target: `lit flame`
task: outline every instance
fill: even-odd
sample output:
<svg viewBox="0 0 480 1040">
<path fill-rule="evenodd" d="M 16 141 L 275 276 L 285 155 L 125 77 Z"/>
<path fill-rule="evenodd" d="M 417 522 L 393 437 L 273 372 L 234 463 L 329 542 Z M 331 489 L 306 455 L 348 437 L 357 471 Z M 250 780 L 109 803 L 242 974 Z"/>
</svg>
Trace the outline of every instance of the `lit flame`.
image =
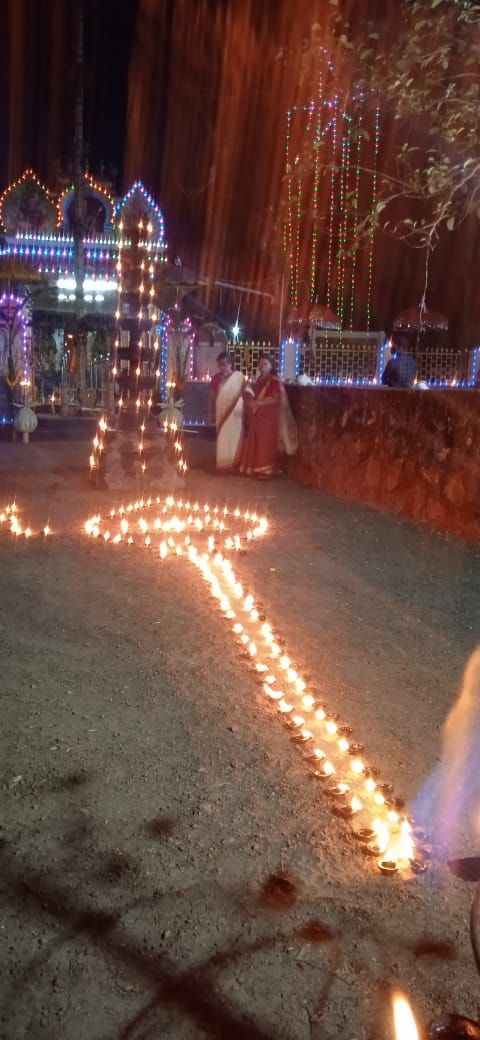
<svg viewBox="0 0 480 1040">
<path fill-rule="evenodd" d="M 385 858 L 400 865 L 407 866 L 409 861 L 414 858 L 414 845 L 410 826 L 407 820 L 403 820 L 400 826 L 400 833 L 394 836 L 388 844 L 385 854 Z"/>
<path fill-rule="evenodd" d="M 336 778 L 337 769 L 342 780 L 332 786 L 332 794 L 347 794 L 344 816 L 364 812 L 372 818 L 378 811 L 378 818 L 369 823 L 374 833 L 373 845 L 377 847 L 381 858 L 391 861 L 395 869 L 409 866 L 415 855 L 413 839 L 408 821 L 387 804 L 365 760 L 357 754 L 362 747 L 349 744 L 339 723 L 319 705 L 314 695 L 307 690 L 307 683 L 302 679 L 286 654 L 282 639 L 275 633 L 270 623 L 255 607 L 254 596 L 239 581 L 228 555 L 240 545 L 240 535 L 229 536 L 221 550 L 210 531 L 220 532 L 226 528 L 219 516 L 230 517 L 229 524 L 240 518 L 256 525 L 255 534 L 265 533 L 267 524 L 256 516 L 202 503 L 179 500 L 170 495 L 164 499 L 141 498 L 110 511 L 107 531 L 101 516 L 92 516 L 84 523 L 87 535 L 106 542 L 150 545 L 153 532 L 161 532 L 158 550 L 161 559 L 185 556 L 198 569 L 222 615 L 229 620 L 230 637 L 243 648 L 257 674 L 264 693 L 284 717 L 286 724 L 294 729 L 294 742 L 308 744 L 308 754 L 304 757 L 323 779 Z M 12 504 L 0 512 L 0 523 L 6 520 L 12 533 L 30 535 L 30 528 L 23 532 Z M 174 535 L 181 535 L 182 545 L 178 545 Z M 346 760 L 346 753 L 354 751 L 354 757 Z M 181 447 L 181 440 L 174 439 L 175 447 Z M 149 516 L 145 511 L 153 506 L 154 511 Z M 97 437 L 99 448 L 103 437 Z M 145 423 L 139 427 L 143 435 Z M 100 426 L 107 422 L 103 416 Z"/>
<path fill-rule="evenodd" d="M 414 1016 L 408 1001 L 403 995 L 398 994 L 394 996 L 393 1005 L 393 1014 L 396 1040 L 418 1040 L 419 1035 Z"/>
</svg>

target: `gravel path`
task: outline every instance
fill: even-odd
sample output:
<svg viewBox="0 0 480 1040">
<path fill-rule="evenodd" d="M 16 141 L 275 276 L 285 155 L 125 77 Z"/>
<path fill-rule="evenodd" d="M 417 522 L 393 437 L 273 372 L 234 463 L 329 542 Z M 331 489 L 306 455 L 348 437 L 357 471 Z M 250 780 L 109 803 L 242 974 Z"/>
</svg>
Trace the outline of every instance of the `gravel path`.
<svg viewBox="0 0 480 1040">
<path fill-rule="evenodd" d="M 2 593 L 0 612 L 2 724 L 1 897 L 0 961 L 4 965 L 0 1019 L 1 1040 L 140 1040 L 221 1037 L 248 1040 L 391 1037 L 389 994 L 393 985 L 407 990 L 422 1022 L 446 1009 L 476 1016 L 480 991 L 468 941 L 468 913 L 473 890 L 440 865 L 421 877 L 385 879 L 362 853 L 349 825 L 334 816 L 322 786 L 312 783 L 302 757 L 259 688 L 199 576 L 185 560 L 161 560 L 149 550 L 87 541 L 81 525 L 93 511 L 108 512 L 110 496 L 90 490 L 84 472 L 85 443 L 0 446 L 0 508 L 14 490 L 27 522 L 53 525 L 53 538 L 16 542 L 0 530 Z M 412 798 L 440 755 L 439 729 L 459 689 L 466 660 L 480 637 L 478 548 L 283 481 L 262 483 L 210 476 L 212 445 L 199 439 L 191 444 L 187 494 L 256 510 L 270 519 L 270 533 L 234 560 L 238 577 L 259 601 L 289 652 L 365 747 L 367 757 L 405 798 Z"/>
</svg>

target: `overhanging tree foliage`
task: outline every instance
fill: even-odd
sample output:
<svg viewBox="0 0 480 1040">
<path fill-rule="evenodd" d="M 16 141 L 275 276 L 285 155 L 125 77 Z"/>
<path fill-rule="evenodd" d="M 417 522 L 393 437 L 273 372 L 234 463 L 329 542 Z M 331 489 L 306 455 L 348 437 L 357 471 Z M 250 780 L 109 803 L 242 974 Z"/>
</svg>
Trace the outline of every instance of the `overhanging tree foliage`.
<svg viewBox="0 0 480 1040">
<path fill-rule="evenodd" d="M 405 0 L 392 11 L 387 4 L 383 15 L 365 22 L 361 34 L 338 14 L 337 39 L 348 61 L 374 100 L 380 100 L 386 120 L 392 120 L 391 154 L 379 180 L 379 192 L 373 220 L 394 231 L 412 245 L 432 251 L 443 231 L 452 231 L 471 217 L 480 218 L 480 11 L 478 4 L 460 0 Z M 340 8 L 340 0 L 330 0 L 331 5 Z"/>
</svg>

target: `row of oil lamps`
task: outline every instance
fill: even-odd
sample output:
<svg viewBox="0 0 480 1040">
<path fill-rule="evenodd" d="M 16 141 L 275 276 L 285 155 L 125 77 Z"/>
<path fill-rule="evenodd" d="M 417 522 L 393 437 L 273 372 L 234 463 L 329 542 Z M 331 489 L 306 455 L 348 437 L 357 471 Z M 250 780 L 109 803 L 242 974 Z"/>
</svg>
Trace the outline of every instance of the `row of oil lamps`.
<svg viewBox="0 0 480 1040">
<path fill-rule="evenodd" d="M 106 528 L 100 516 L 91 517 L 85 524 L 86 533 L 107 542 L 152 545 L 152 538 L 162 537 L 158 547 L 160 557 L 164 559 L 171 554 L 185 556 L 200 570 L 223 614 L 231 623 L 232 635 L 254 668 L 264 693 L 275 707 L 283 723 L 291 732 L 292 741 L 304 750 L 312 778 L 323 782 L 327 794 L 334 800 L 336 814 L 348 820 L 366 812 L 372 824 L 354 832 L 369 854 L 376 856 L 379 869 L 386 875 L 408 866 L 417 873 L 425 869 L 425 857 L 415 849 L 415 836 L 408 820 L 399 816 L 391 787 L 378 782 L 376 771 L 362 760 L 363 748 L 351 740 L 351 731 L 320 703 L 282 649 L 282 641 L 276 638 L 266 617 L 260 613 L 251 594 L 246 595 L 233 570 L 228 552 L 241 550 L 244 544 L 266 533 L 269 523 L 254 512 L 222 509 L 168 496 L 165 500 L 158 498 L 141 499 L 110 511 L 110 524 Z M 5 524 L 14 536 L 32 537 L 31 527 L 21 525 L 15 502 L 0 512 L 0 524 Z M 226 530 L 227 520 L 230 526 L 240 522 L 246 526 L 242 537 L 238 532 Z M 203 534 L 205 541 L 204 551 L 200 551 L 198 543 Z M 342 773 L 338 774 L 335 762 L 340 756 Z M 43 528 L 44 537 L 51 533 L 49 525 Z"/>
<path fill-rule="evenodd" d="M 108 423 L 103 415 L 99 421 L 96 434 L 93 440 L 89 463 L 91 471 L 99 468 L 102 454 L 105 449 L 105 435 L 108 429 Z M 181 437 L 177 422 L 165 422 L 162 426 L 165 435 L 175 436 L 174 449 L 177 455 L 176 469 L 179 474 L 183 476 L 186 472 L 188 467 L 185 459 Z M 135 403 L 137 414 L 142 420 L 139 425 L 139 429 L 137 449 L 138 451 L 141 471 L 144 475 L 147 468 L 144 456 L 144 435 L 146 428 L 145 421 L 139 413 L 144 403 L 139 395 Z M 153 399 L 150 395 L 146 403 L 149 414 L 153 405 Z M 125 405 L 121 396 L 118 403 L 120 409 Z"/>
<path fill-rule="evenodd" d="M 380 871 L 388 876 L 408 865 L 418 872 L 424 865 L 415 850 L 414 838 L 408 821 L 392 807 L 391 786 L 379 783 L 373 770 L 363 761 L 361 746 L 352 742 L 349 728 L 344 726 L 320 704 L 308 687 L 309 677 L 302 678 L 285 653 L 281 640 L 274 635 L 271 625 L 255 604 L 253 595 L 245 591 L 235 574 L 230 559 L 215 547 L 221 537 L 225 550 L 240 550 L 252 539 L 264 535 L 268 528 L 267 520 L 252 512 L 213 507 L 168 496 L 165 500 L 154 498 L 141 499 L 110 511 L 110 530 L 102 531 L 103 522 L 100 516 L 91 517 L 84 525 L 88 535 L 117 543 L 152 545 L 151 534 L 165 534 L 159 546 L 160 558 L 184 556 L 197 568 L 206 582 L 245 658 L 251 663 L 264 694 L 276 707 L 294 742 L 305 750 L 311 776 L 321 781 L 323 790 L 333 799 L 337 814 L 348 820 L 363 812 L 369 812 L 372 825 L 356 831 L 357 839 L 377 858 Z M 419 1033 L 408 999 L 396 992 L 392 999 L 395 1040 L 419 1040 Z M 49 536 L 52 532 L 48 525 L 36 531 L 21 525 L 18 507 L 14 501 L 0 510 L 0 527 L 17 537 Z M 228 533 L 228 525 L 242 524 L 242 535 Z M 189 531 L 197 540 L 204 534 L 204 549 L 193 543 Z M 335 762 L 341 758 L 343 771 L 338 774 Z M 324 747 L 319 747 L 318 730 Z M 151 520 L 150 511 L 158 513 Z"/>
<path fill-rule="evenodd" d="M 231 623 L 231 634 L 254 670 L 263 692 L 291 734 L 292 741 L 304 751 L 311 777 L 320 782 L 333 802 L 335 814 L 352 821 L 367 816 L 369 825 L 354 831 L 366 852 L 375 858 L 381 874 L 392 875 L 406 868 L 420 874 L 426 867 L 429 850 L 416 848 L 424 836 L 416 835 L 411 821 L 399 812 L 401 803 L 394 798 L 391 785 L 379 783 L 377 771 L 363 760 L 363 747 L 352 740 L 350 728 L 344 725 L 322 704 L 283 650 L 282 640 L 276 637 L 265 615 L 256 606 L 252 595 L 245 592 L 234 571 L 227 553 L 240 550 L 252 539 L 267 533 L 267 521 L 253 513 L 178 500 L 171 497 L 141 500 L 111 511 L 108 525 L 98 516 L 90 518 L 84 527 L 88 535 L 115 543 L 140 544 L 151 547 L 159 536 L 158 551 L 162 559 L 172 556 L 185 557 L 199 569 L 224 617 Z M 247 528 L 241 534 L 227 528 L 227 517 L 229 528 L 240 522 Z"/>
<path fill-rule="evenodd" d="M 10 533 L 17 537 L 23 537 L 27 540 L 33 536 L 41 534 L 46 537 L 52 534 L 51 528 L 48 524 L 44 526 L 41 532 L 33 531 L 29 525 L 23 526 L 20 521 L 17 505 L 14 502 L 4 507 L 0 512 L 0 524 L 8 529 Z"/>
<path fill-rule="evenodd" d="M 98 514 L 85 522 L 86 534 L 114 543 L 141 544 L 149 548 L 159 536 L 158 552 L 162 560 L 171 555 L 186 557 L 200 571 L 225 618 L 230 622 L 232 636 L 254 669 L 261 688 L 290 732 L 292 741 L 304 751 L 312 778 L 321 782 L 334 804 L 335 813 L 347 820 L 367 813 L 371 825 L 354 831 L 368 853 L 376 857 L 379 870 L 386 875 L 408 867 L 418 873 L 425 869 L 427 850 L 423 854 L 416 849 L 415 834 L 409 821 L 400 815 L 390 785 L 379 783 L 376 770 L 364 763 L 362 747 L 351 739 L 351 731 L 321 704 L 284 651 L 281 639 L 276 637 L 265 615 L 259 611 L 251 594 L 244 591 L 234 572 L 228 552 L 242 550 L 245 544 L 266 533 L 269 523 L 254 512 L 213 507 L 169 496 L 165 499 L 154 498 L 141 499 L 110 511 L 110 522 L 107 527 Z M 30 538 L 34 532 L 20 523 L 17 507 L 14 502 L 0 511 L 0 524 L 6 525 L 12 535 Z M 242 534 L 226 529 L 238 523 L 244 527 Z M 52 532 L 47 524 L 40 533 L 46 536 Z M 198 543 L 203 536 L 204 546 Z"/>
</svg>

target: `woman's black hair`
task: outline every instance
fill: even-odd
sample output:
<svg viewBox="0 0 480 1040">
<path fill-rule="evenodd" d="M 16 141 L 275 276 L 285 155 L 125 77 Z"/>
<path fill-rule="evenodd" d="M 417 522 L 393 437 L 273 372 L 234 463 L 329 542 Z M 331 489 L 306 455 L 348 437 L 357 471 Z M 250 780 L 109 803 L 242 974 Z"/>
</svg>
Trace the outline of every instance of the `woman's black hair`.
<svg viewBox="0 0 480 1040">
<path fill-rule="evenodd" d="M 268 361 L 271 366 L 272 374 L 276 375 L 277 373 L 275 362 L 273 357 L 272 357 L 265 352 L 262 352 L 259 356 L 258 361 L 263 360 L 261 359 Z"/>
</svg>

